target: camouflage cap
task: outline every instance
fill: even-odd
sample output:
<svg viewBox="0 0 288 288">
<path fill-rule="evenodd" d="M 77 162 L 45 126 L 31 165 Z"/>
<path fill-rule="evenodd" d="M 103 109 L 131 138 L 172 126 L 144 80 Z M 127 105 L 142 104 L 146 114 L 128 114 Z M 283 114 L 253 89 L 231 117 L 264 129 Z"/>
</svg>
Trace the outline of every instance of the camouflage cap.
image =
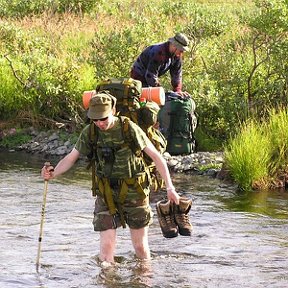
<svg viewBox="0 0 288 288">
<path fill-rule="evenodd" d="M 107 117 L 115 106 L 116 104 L 117 99 L 113 96 L 107 93 L 98 93 L 90 99 L 88 112 L 87 116 L 91 119 L 101 119 Z"/>
</svg>

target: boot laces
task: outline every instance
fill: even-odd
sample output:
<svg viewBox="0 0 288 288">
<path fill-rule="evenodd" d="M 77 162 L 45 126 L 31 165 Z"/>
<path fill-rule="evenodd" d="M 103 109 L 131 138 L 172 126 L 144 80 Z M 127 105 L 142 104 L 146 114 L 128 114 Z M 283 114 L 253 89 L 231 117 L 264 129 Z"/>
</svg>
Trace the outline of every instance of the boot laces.
<svg viewBox="0 0 288 288">
<path fill-rule="evenodd" d="M 165 226 L 169 226 L 174 224 L 174 222 L 171 216 L 172 215 L 164 215 L 161 217 L 161 221 L 164 227 L 165 224 Z"/>
<path fill-rule="evenodd" d="M 182 213 L 180 214 L 176 214 L 175 217 L 177 218 L 177 222 L 180 222 L 177 224 L 181 223 L 185 225 L 191 225 L 190 222 L 189 216 L 186 214 Z"/>
</svg>

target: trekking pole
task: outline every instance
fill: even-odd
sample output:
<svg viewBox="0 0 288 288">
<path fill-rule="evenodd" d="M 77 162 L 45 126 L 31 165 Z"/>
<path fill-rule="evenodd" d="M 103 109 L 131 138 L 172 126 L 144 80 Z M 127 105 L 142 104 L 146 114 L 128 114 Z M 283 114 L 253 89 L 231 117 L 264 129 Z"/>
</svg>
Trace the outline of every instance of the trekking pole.
<svg viewBox="0 0 288 288">
<path fill-rule="evenodd" d="M 48 186 L 48 180 L 45 180 L 44 183 L 43 203 L 42 204 L 41 214 L 40 231 L 38 241 L 38 249 L 36 263 L 36 269 L 37 273 L 38 273 L 40 262 L 41 243 L 42 242 L 43 226 L 45 213 L 46 199 L 47 192 Z M 50 162 L 45 162 L 45 165 L 47 169 L 50 165 Z"/>
</svg>

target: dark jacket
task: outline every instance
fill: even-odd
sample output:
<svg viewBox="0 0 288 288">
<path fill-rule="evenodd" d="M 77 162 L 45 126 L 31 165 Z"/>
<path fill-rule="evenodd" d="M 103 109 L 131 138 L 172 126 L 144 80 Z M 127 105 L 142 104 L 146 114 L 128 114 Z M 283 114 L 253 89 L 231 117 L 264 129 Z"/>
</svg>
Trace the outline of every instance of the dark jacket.
<svg viewBox="0 0 288 288">
<path fill-rule="evenodd" d="M 155 87 L 160 86 L 159 79 L 157 79 L 168 71 L 169 71 L 171 76 L 171 84 L 173 88 L 173 91 L 178 92 L 182 91 L 182 59 L 173 55 L 169 51 L 169 41 L 160 43 L 147 47 L 139 56 L 134 63 L 132 67 L 130 76 L 135 79 L 140 80 L 142 83 L 143 87 Z"/>
</svg>

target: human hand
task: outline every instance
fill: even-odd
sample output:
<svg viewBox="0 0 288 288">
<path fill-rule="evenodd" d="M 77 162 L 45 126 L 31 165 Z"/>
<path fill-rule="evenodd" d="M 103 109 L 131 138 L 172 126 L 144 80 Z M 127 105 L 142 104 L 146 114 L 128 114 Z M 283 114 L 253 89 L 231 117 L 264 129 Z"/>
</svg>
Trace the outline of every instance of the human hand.
<svg viewBox="0 0 288 288">
<path fill-rule="evenodd" d="M 175 187 L 171 186 L 173 187 L 169 187 L 165 190 L 167 190 L 167 196 L 168 200 L 172 201 L 170 202 L 177 204 L 175 205 L 179 205 L 179 201 L 180 197 L 178 193 L 176 192 Z"/>
<path fill-rule="evenodd" d="M 180 97 L 185 98 L 190 98 L 191 97 L 189 93 L 186 91 L 179 91 L 181 92 L 176 92 L 178 93 Z"/>
<path fill-rule="evenodd" d="M 43 179 L 48 181 L 49 180 L 53 178 L 54 167 L 50 165 L 50 162 L 45 162 L 45 163 L 42 169 L 41 170 L 41 175 Z"/>
</svg>

